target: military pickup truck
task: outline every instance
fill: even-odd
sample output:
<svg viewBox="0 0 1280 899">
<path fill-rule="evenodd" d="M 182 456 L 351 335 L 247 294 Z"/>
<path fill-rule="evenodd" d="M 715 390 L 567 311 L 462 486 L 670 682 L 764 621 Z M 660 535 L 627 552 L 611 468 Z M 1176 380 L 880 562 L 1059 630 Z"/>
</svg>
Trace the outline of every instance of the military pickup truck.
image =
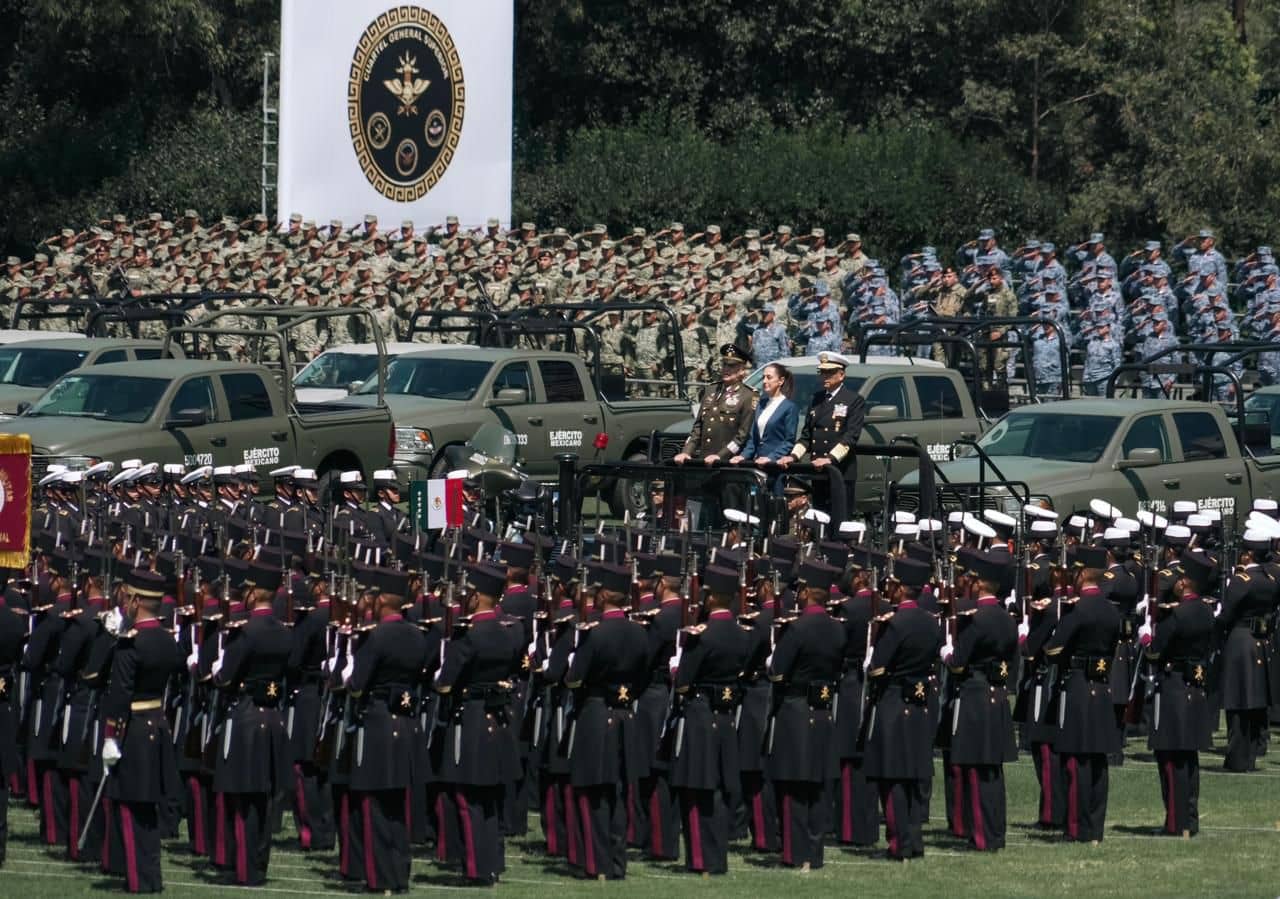
<svg viewBox="0 0 1280 899">
<path fill-rule="evenodd" d="M 160 358 L 164 349 L 161 341 L 151 340 L 71 337 L 67 338 L 49 338 L 0 346 L 0 414 L 15 414 L 21 404 L 34 402 L 55 380 L 73 369 L 117 362 Z"/>
<path fill-rule="evenodd" d="M 577 353 L 439 344 L 398 356 L 388 364 L 385 385 L 373 377 L 342 402 L 352 404 L 373 403 L 382 389 L 395 419 L 395 452 L 393 464 L 404 481 L 442 475 L 446 467 L 445 448 L 465 444 L 483 425 L 496 422 L 511 432 L 517 442 L 518 460 L 525 474 L 548 482 L 557 476 L 556 455 L 574 452 L 586 463 L 646 459 L 651 432 L 664 430 L 688 415 L 688 402 L 677 398 L 645 398 L 610 400 L 602 398 L 582 358 Z M 630 493 L 618 482 L 596 484 L 597 492 L 608 500 L 617 514 L 628 508 Z"/>
<path fill-rule="evenodd" d="M 986 425 L 977 412 L 962 375 L 932 360 L 918 359 L 906 363 L 897 357 L 870 357 L 863 363 L 848 366 L 844 381 L 867 400 L 867 412 L 860 444 L 887 444 L 904 441 L 922 445 L 935 461 L 949 459 L 951 444 L 958 439 L 977 439 Z M 795 375 L 793 399 L 801 408 L 800 428 L 810 399 L 819 387 L 816 375 L 817 357 L 811 356 L 779 360 Z M 866 512 L 883 502 L 885 467 L 864 459 L 859 463 L 856 504 Z M 693 423 L 689 418 L 662 436 L 661 461 L 670 461 Z M 889 466 L 889 480 L 897 480 L 915 468 L 912 461 L 895 459 Z M 759 392 L 763 373 L 762 367 L 748 376 L 745 383 Z"/>
<path fill-rule="evenodd" d="M 944 507 L 948 496 L 969 491 L 983 506 L 1014 510 L 1025 500 L 1048 502 L 1061 516 L 1087 508 L 1091 499 L 1105 499 L 1129 515 L 1143 509 L 1163 513 L 1176 500 L 1193 500 L 1202 508 L 1219 509 L 1224 516 L 1247 514 L 1253 498 L 1280 496 L 1280 456 L 1257 455 L 1242 448 L 1235 429 L 1221 406 L 1207 402 L 1139 399 L 1081 399 L 1027 406 L 1011 411 L 977 442 L 978 449 L 957 447 L 970 455 L 937 466 Z M 895 489 L 900 507 L 910 508 L 915 476 L 909 473 Z"/>
<path fill-rule="evenodd" d="M 294 311 L 271 310 L 268 317 L 246 309 L 237 310 L 239 328 L 228 328 L 226 317 L 170 331 L 163 359 L 110 363 L 68 371 L 22 414 L 0 423 L 0 433 L 26 433 L 33 444 L 33 474 L 38 480 L 55 461 L 77 470 L 105 460 L 118 461 L 131 457 L 163 463 L 208 464 L 253 464 L 261 473 L 286 464 L 314 468 L 323 481 L 332 480 L 343 470 L 371 471 L 387 467 L 395 443 L 391 412 L 377 393 L 367 402 L 312 404 L 298 402 L 278 360 L 291 358 L 290 331 L 342 313 L 337 310 L 313 311 L 305 308 Z M 261 348 L 254 348 L 258 358 L 248 362 L 173 357 L 178 351 L 173 345 L 186 337 L 195 345 L 225 334 L 258 340 L 265 348 L 274 347 L 275 364 Z"/>
</svg>

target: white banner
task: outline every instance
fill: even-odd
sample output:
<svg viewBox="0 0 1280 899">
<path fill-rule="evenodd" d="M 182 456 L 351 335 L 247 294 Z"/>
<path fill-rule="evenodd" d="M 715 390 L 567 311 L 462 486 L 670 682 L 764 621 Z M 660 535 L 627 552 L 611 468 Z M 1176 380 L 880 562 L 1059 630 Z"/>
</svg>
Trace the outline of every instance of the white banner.
<svg viewBox="0 0 1280 899">
<path fill-rule="evenodd" d="M 482 225 L 492 216 L 509 225 L 511 200 L 513 71 L 513 0 L 419 0 L 406 4 L 383 0 L 282 0 L 277 218 L 299 213 L 323 227 L 337 217 L 349 229 L 371 213 L 378 216 L 381 230 L 397 229 L 403 219 L 412 219 L 421 231 L 456 214 L 464 228 Z"/>
</svg>

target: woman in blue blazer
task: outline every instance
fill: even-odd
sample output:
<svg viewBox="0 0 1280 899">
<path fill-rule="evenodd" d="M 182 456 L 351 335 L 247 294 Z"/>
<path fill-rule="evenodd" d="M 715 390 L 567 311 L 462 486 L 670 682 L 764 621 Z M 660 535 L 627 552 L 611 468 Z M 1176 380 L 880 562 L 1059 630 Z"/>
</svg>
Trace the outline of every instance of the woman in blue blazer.
<svg viewBox="0 0 1280 899">
<path fill-rule="evenodd" d="M 776 362 L 765 366 L 762 381 L 763 394 L 757 406 L 746 444 L 741 453 L 729 461 L 734 464 L 750 461 L 758 463 L 774 462 L 790 452 L 795 444 L 799 421 L 799 408 L 790 398 L 794 385 L 794 378 L 788 367 Z M 782 495 L 782 477 L 773 476 L 770 486 L 775 494 Z"/>
</svg>

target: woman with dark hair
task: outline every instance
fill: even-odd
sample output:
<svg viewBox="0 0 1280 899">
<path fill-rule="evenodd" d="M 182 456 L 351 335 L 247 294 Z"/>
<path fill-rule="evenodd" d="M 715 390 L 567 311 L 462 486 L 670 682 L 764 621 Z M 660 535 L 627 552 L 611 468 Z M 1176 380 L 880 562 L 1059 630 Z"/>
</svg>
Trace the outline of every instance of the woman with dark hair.
<svg viewBox="0 0 1280 899">
<path fill-rule="evenodd" d="M 762 394 L 742 453 L 730 459 L 730 463 L 737 464 L 747 461 L 758 463 L 775 462 L 789 452 L 795 444 L 799 419 L 799 408 L 790 398 L 794 388 L 794 376 L 786 366 L 776 362 L 765 366 L 762 381 Z M 782 478 L 774 475 L 770 485 L 775 494 L 782 495 Z"/>
</svg>

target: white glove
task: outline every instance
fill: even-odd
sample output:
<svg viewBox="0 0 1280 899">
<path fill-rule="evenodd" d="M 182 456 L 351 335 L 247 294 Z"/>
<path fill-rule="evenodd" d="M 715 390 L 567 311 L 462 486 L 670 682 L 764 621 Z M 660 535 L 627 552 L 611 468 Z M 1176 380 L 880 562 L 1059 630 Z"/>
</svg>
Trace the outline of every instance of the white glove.
<svg viewBox="0 0 1280 899">
<path fill-rule="evenodd" d="M 1135 612 L 1141 615 L 1145 614 L 1149 606 L 1149 597 L 1144 596 L 1142 600 L 1135 605 Z"/>
<path fill-rule="evenodd" d="M 341 673 L 342 681 L 344 685 L 348 683 L 353 675 L 355 663 L 354 652 L 347 657 L 346 663 L 343 668 Z"/>
<path fill-rule="evenodd" d="M 195 648 L 186 659 L 186 664 L 189 672 L 196 673 L 199 663 L 199 653 L 198 648 Z"/>
<path fill-rule="evenodd" d="M 104 627 L 111 635 L 116 636 L 121 632 L 123 625 L 123 615 L 118 608 L 114 608 L 106 614 L 103 620 Z"/>
<path fill-rule="evenodd" d="M 1222 604 L 1219 603 L 1214 606 L 1213 616 L 1215 619 L 1221 615 L 1223 608 Z"/>
<path fill-rule="evenodd" d="M 1153 635 L 1153 627 L 1148 623 L 1143 623 L 1138 630 L 1138 635 L 1140 640 L 1144 639 L 1149 640 Z"/>
<path fill-rule="evenodd" d="M 1017 632 L 1019 639 L 1025 639 L 1029 637 L 1030 631 L 1030 625 L 1025 619 L 1019 624 Z"/>
<path fill-rule="evenodd" d="M 954 645 L 949 639 L 941 648 L 939 652 L 939 657 L 944 663 L 949 662 L 954 653 Z"/>
<path fill-rule="evenodd" d="M 104 767 L 109 769 L 119 762 L 122 756 L 122 752 L 116 738 L 107 738 L 104 742 L 102 752 Z"/>
<path fill-rule="evenodd" d="M 1006 609 L 1011 610 L 1015 608 L 1018 601 L 1015 593 L 1011 592 L 1004 602 Z"/>
<path fill-rule="evenodd" d="M 669 670 L 670 676 L 674 679 L 679 669 L 682 656 L 682 641 L 677 644 L 676 651 L 671 658 L 669 662 Z"/>
<path fill-rule="evenodd" d="M 224 666 L 225 654 L 223 650 L 220 650 L 211 667 L 211 675 L 216 679 Z"/>
</svg>

